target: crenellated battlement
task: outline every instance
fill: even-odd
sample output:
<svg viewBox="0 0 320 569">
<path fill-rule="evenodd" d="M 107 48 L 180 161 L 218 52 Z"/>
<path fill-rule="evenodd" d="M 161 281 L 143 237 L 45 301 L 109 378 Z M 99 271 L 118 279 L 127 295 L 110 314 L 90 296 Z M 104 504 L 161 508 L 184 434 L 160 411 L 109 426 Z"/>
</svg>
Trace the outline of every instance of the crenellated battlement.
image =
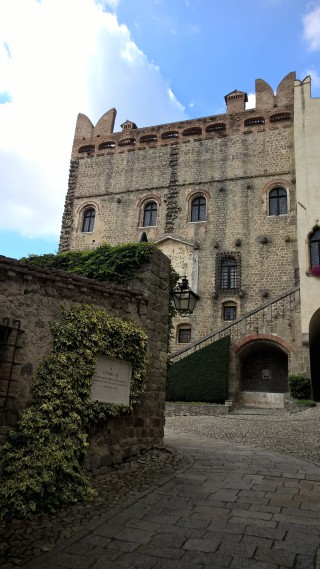
<svg viewBox="0 0 320 569">
<path fill-rule="evenodd" d="M 227 112 L 223 114 L 141 128 L 137 128 L 134 122 L 130 121 L 123 123 L 121 132 L 113 132 L 116 115 L 116 109 L 111 109 L 102 115 L 95 127 L 86 115 L 82 114 L 78 115 L 72 152 L 72 160 L 119 153 L 174 144 L 180 144 L 214 138 L 221 138 L 240 133 L 247 134 L 255 130 L 268 130 L 292 125 L 293 117 L 293 105 L 295 72 L 290 72 L 280 83 L 275 94 L 269 84 L 261 79 L 257 79 L 255 84 L 256 98 L 256 108 L 245 110 L 244 106 L 248 94 L 236 90 L 225 96 Z"/>
</svg>

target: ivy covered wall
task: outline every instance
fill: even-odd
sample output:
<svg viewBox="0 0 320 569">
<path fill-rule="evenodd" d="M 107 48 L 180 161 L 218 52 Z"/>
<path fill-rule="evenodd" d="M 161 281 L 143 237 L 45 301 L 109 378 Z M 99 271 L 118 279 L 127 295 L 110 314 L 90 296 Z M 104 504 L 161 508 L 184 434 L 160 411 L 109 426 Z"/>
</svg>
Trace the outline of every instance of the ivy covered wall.
<svg viewBox="0 0 320 569">
<path fill-rule="evenodd" d="M 29 401 L 32 378 L 53 348 L 52 323 L 59 323 L 63 313 L 85 304 L 104 311 L 109 315 L 137 325 L 147 336 L 148 350 L 148 363 L 146 372 L 145 389 L 139 405 L 135 405 L 132 413 L 109 419 L 104 427 L 95 423 L 90 429 L 90 447 L 85 460 L 87 468 L 94 470 L 117 462 L 153 445 L 161 444 L 163 439 L 166 375 L 168 324 L 169 288 L 160 285 L 170 280 L 170 261 L 161 252 L 152 248 L 148 249 L 149 259 L 142 266 L 134 268 L 135 278 L 126 287 L 91 279 L 57 269 L 27 264 L 0 256 L 0 319 L 7 318 L 13 327 L 18 319 L 24 333 L 20 336 L 16 359 L 6 407 L 0 410 L 1 434 L 5 436 L 8 425 L 15 425 L 19 414 Z M 3 383 L 2 392 L 6 389 Z"/>
</svg>

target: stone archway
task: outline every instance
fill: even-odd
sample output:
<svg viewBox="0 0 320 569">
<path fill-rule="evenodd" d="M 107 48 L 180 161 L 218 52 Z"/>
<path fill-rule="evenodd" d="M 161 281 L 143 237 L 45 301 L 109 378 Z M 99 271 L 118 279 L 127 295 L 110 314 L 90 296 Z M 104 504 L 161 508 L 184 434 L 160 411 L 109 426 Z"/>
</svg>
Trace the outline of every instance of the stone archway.
<svg viewBox="0 0 320 569">
<path fill-rule="evenodd" d="M 310 321 L 309 328 L 309 345 L 310 355 L 311 377 L 313 397 L 316 401 L 320 401 L 320 336 L 320 307 L 313 315 Z"/>
<path fill-rule="evenodd" d="M 262 337 L 253 339 L 244 343 L 238 350 L 240 369 L 240 390 L 243 402 L 245 405 L 257 407 L 276 407 L 280 408 L 284 406 L 284 395 L 288 390 L 288 351 L 282 343 Z"/>
</svg>

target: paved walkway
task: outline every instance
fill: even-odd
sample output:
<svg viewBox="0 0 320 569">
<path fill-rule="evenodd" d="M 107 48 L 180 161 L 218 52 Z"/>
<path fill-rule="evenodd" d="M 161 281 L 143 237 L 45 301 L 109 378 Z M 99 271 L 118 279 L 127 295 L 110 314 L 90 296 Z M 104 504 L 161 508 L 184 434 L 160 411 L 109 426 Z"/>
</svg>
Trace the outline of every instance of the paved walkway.
<svg viewBox="0 0 320 569">
<path fill-rule="evenodd" d="M 84 529 L 49 553 L 24 566 L 29 569 L 201 569 L 209 568 L 250 569 L 320 569 L 320 468 L 310 463 L 273 452 L 207 438 L 167 432 L 166 444 L 184 451 L 190 458 L 190 464 L 131 502 L 118 507 L 97 522 L 84 524 Z"/>
</svg>

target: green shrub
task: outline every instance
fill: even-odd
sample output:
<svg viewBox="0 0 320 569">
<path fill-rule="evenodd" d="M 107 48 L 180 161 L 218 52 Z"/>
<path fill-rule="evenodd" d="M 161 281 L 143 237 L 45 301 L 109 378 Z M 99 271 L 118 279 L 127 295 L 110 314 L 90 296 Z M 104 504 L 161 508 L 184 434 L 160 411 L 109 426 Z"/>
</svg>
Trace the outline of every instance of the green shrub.
<svg viewBox="0 0 320 569">
<path fill-rule="evenodd" d="M 108 315 L 104 311 L 87 306 L 73 308 L 63 314 L 60 322 L 52 326 L 53 340 L 53 350 L 40 367 L 33 382 L 30 406 L 23 411 L 16 431 L 12 431 L 4 448 L 3 468 L 0 485 L 0 510 L 3 517 L 27 518 L 36 513 L 48 512 L 52 513 L 64 506 L 92 498 L 94 493 L 83 467 L 89 430 L 92 426 L 106 421 L 108 417 L 130 412 L 133 404 L 139 402 L 143 390 L 147 359 L 147 338 L 144 332 L 131 323 Z M 132 362 L 132 375 L 130 399 L 130 406 L 100 403 L 90 399 L 91 385 L 96 363 L 96 357 L 101 354 Z"/>
<path fill-rule="evenodd" d="M 312 400 L 308 400 L 302 399 L 301 400 L 297 400 L 294 402 L 298 405 L 313 407 L 316 406 L 316 402 Z"/>
<path fill-rule="evenodd" d="M 82 276 L 99 280 L 122 284 L 136 276 L 139 268 L 144 264 L 150 261 L 155 245 L 148 243 L 130 243 L 113 247 L 108 244 L 104 244 L 89 251 L 69 251 L 56 254 L 32 255 L 21 259 L 21 262 L 35 266 L 40 266 L 53 269 L 59 269 L 78 274 Z"/>
<path fill-rule="evenodd" d="M 167 401 L 174 401 L 223 402 L 228 396 L 228 374 L 229 352 L 229 336 L 220 339 L 214 343 L 195 352 L 170 366 L 168 371 L 167 392 Z"/>
<path fill-rule="evenodd" d="M 290 395 L 295 399 L 310 399 L 311 393 L 311 383 L 310 379 L 302 376 L 296 375 L 291 375 L 288 379 L 289 389 Z"/>
</svg>

